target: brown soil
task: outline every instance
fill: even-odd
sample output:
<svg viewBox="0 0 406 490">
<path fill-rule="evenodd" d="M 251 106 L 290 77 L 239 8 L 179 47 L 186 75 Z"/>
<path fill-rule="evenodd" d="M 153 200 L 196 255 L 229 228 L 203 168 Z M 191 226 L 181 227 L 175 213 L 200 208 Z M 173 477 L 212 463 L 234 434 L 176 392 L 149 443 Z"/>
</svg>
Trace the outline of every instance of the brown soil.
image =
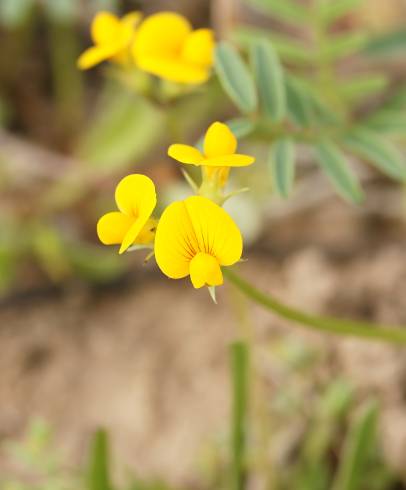
<svg viewBox="0 0 406 490">
<path fill-rule="evenodd" d="M 135 271 L 131 284 L 96 293 L 70 286 L 64 294 L 10 303 L 0 311 L 0 434 L 2 438 L 19 435 L 33 416 L 43 416 L 56 428 L 57 440 L 74 460 L 80 459 L 92 430 L 101 425 L 112 431 L 115 454 L 144 474 L 161 474 L 173 481 L 192 482 L 199 454 L 204 444 L 219 433 L 226 433 L 229 407 L 227 361 L 227 344 L 238 332 L 235 298 L 227 286 L 220 290 L 218 306 L 213 305 L 206 291 L 194 291 L 186 281 L 172 282 L 157 275 L 152 264 L 146 271 Z M 288 302 L 309 311 L 406 325 L 406 266 L 405 225 L 400 222 L 362 214 L 334 199 L 317 209 L 278 221 L 247 255 L 249 260 L 240 267 L 242 273 L 260 287 Z M 325 376 L 348 375 L 358 388 L 359 396 L 371 392 L 377 394 L 383 406 L 381 425 L 384 450 L 389 462 L 400 470 L 406 466 L 406 403 L 405 399 L 406 357 L 401 349 L 358 340 L 329 337 L 295 327 L 254 306 L 250 310 L 257 346 L 286 336 L 317 347 L 325 354 Z M 283 381 L 275 378 L 274 386 Z M 272 367 L 271 357 L 265 361 Z"/>
</svg>

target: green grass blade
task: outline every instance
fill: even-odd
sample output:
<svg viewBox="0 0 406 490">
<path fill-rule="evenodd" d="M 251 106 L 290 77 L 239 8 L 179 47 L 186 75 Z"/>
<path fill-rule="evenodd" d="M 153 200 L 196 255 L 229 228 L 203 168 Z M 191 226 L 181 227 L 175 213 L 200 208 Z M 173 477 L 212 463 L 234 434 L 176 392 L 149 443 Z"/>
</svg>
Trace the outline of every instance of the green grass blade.
<svg viewBox="0 0 406 490">
<path fill-rule="evenodd" d="M 334 187 L 343 198 L 355 204 L 359 204 L 363 198 L 363 194 L 358 181 L 354 174 L 350 170 L 344 155 L 342 153 L 331 141 L 325 140 L 315 145 L 317 159 L 319 164 L 326 174 Z"/>
<path fill-rule="evenodd" d="M 392 178 L 403 182 L 406 181 L 406 166 L 403 157 L 395 146 L 385 139 L 381 137 L 379 133 L 365 128 L 357 128 L 344 137 L 343 142 L 345 146 L 359 156 L 365 159 L 381 171 Z"/>
<path fill-rule="evenodd" d="M 277 193 L 282 197 L 286 198 L 290 195 L 293 185 L 295 173 L 295 149 L 293 140 L 289 138 L 284 138 L 275 142 L 271 149 L 269 157 L 270 159 L 270 167 L 273 185 Z"/>
<path fill-rule="evenodd" d="M 365 477 L 365 465 L 375 442 L 376 431 L 378 411 L 378 405 L 373 401 L 369 401 L 364 408 L 351 427 L 345 443 L 340 466 L 333 486 L 333 490 L 359 490 Z"/>
<path fill-rule="evenodd" d="M 286 116 L 286 95 L 283 70 L 278 56 L 271 42 L 265 39 L 261 39 L 253 43 L 251 49 L 251 62 L 255 76 L 258 88 L 261 105 L 263 111 L 269 118 L 275 122 L 279 122 Z"/>
<path fill-rule="evenodd" d="M 222 42 L 218 44 L 215 53 L 215 68 L 221 84 L 225 91 L 231 99 L 243 113 L 250 113 L 255 111 L 257 106 L 257 95 L 253 79 L 246 65 L 239 54 L 229 43 Z"/>
<path fill-rule="evenodd" d="M 231 432 L 231 450 L 232 454 L 231 469 L 231 490 L 243 490 L 245 487 L 245 468 L 246 436 L 248 393 L 248 381 L 249 353 L 247 344 L 238 340 L 231 345 L 231 364 L 232 386 L 232 409 Z"/>
<path fill-rule="evenodd" d="M 91 446 L 90 454 L 90 458 L 88 470 L 88 490 L 113 490 L 110 482 L 109 461 L 109 455 L 108 438 L 107 433 L 100 428 L 94 435 Z"/>
</svg>

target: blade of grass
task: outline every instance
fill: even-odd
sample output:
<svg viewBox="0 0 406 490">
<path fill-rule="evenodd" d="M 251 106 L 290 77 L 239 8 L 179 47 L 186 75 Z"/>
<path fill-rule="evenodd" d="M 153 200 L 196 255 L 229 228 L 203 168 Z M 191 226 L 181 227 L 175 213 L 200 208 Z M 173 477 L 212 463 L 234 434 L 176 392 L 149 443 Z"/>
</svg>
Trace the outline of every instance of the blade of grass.
<svg viewBox="0 0 406 490">
<path fill-rule="evenodd" d="M 248 347 L 245 342 L 238 341 L 231 344 L 231 364 L 232 386 L 232 408 L 231 431 L 231 490 L 243 490 L 245 487 L 245 471 L 246 431 L 247 413 L 248 391 L 248 368 L 249 358 Z"/>
</svg>

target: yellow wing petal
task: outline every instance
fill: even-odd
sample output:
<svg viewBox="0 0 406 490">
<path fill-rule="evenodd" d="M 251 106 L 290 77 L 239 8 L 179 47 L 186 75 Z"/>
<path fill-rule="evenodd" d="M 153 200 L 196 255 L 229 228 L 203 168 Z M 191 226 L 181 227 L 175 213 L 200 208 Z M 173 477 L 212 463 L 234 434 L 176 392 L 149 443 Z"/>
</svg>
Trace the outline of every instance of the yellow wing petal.
<svg viewBox="0 0 406 490">
<path fill-rule="evenodd" d="M 121 244 L 125 236 L 134 222 L 134 219 L 119 212 L 110 212 L 100 218 L 97 224 L 97 233 L 101 242 L 106 245 Z"/>
<path fill-rule="evenodd" d="M 183 46 L 182 57 L 186 62 L 206 67 L 212 66 L 213 62 L 213 56 L 215 44 L 213 31 L 209 29 L 198 29 L 190 33 Z"/>
<path fill-rule="evenodd" d="M 146 54 L 138 55 L 137 64 L 140 69 L 169 81 L 185 84 L 200 84 L 205 82 L 209 78 L 210 72 L 208 68 L 185 62 L 179 58 L 159 56 Z M 134 46 L 138 45 L 138 35 Z"/>
<path fill-rule="evenodd" d="M 220 265 L 232 265 L 240 259 L 242 254 L 242 239 L 241 234 L 237 226 L 225 210 L 210 200 L 200 196 L 193 196 L 188 198 L 184 201 L 196 238 L 198 244 L 199 252 L 206 253 L 212 255 L 218 259 Z"/>
<path fill-rule="evenodd" d="M 185 164 L 190 164 L 199 165 L 203 160 L 203 156 L 200 151 L 193 147 L 188 145 L 178 144 L 174 144 L 169 147 L 168 151 L 168 155 L 178 161 Z"/>
<path fill-rule="evenodd" d="M 140 217 L 135 220 L 130 228 L 124 237 L 120 247 L 119 254 L 123 254 L 129 247 L 135 243 L 138 236 L 145 225 L 148 219 L 149 218 Z"/>
<path fill-rule="evenodd" d="M 191 31 L 191 27 L 187 19 L 180 15 L 172 12 L 161 12 L 150 16 L 141 24 L 137 32 L 137 40 L 134 46 L 134 55 L 137 60 L 146 56 L 161 57 L 167 57 L 172 58 L 178 56 L 187 37 Z"/>
<path fill-rule="evenodd" d="M 123 178 L 117 186 L 115 194 L 115 200 L 120 211 L 125 215 L 144 220 L 144 224 L 151 215 L 156 205 L 156 197 L 155 186 L 151 179 L 144 175 L 140 174 L 132 174 Z"/>
<path fill-rule="evenodd" d="M 95 15 L 91 25 L 91 35 L 93 42 L 97 45 L 103 45 L 107 44 L 111 42 L 115 42 L 117 33 L 120 28 L 120 23 L 119 19 L 115 15 L 110 12 L 105 11 L 101 11 Z"/>
<path fill-rule="evenodd" d="M 109 59 L 113 57 L 116 53 L 120 51 L 121 47 L 117 47 L 116 45 L 112 45 L 108 46 L 97 46 L 91 47 L 84 51 L 78 59 L 77 64 L 78 67 L 83 70 L 88 69 L 96 65 L 101 62 Z"/>
<path fill-rule="evenodd" d="M 204 141 L 204 154 L 208 159 L 225 155 L 229 155 L 235 153 L 237 146 L 237 141 L 234 135 L 228 127 L 227 125 L 219 122 L 214 122 L 207 130 Z"/>
<path fill-rule="evenodd" d="M 123 24 L 130 26 L 134 31 L 136 29 L 135 28 L 140 22 L 142 18 L 142 13 L 137 11 L 133 11 L 135 12 L 130 12 L 125 15 L 120 19 L 120 23 Z"/>
<path fill-rule="evenodd" d="M 192 283 L 195 288 L 200 288 L 206 285 L 209 286 L 218 286 L 223 284 L 223 275 L 219 264 L 216 258 L 211 255 L 203 253 L 198 253 L 192 260 L 190 264 L 190 275 Z"/>
<path fill-rule="evenodd" d="M 227 155 L 209 158 L 204 160 L 201 165 L 212 167 L 241 167 L 250 165 L 255 162 L 255 158 L 248 155 L 236 154 L 230 154 L 232 155 Z"/>
<path fill-rule="evenodd" d="M 159 221 L 156 232 L 155 241 L 155 256 L 157 264 L 163 273 L 169 277 L 175 279 L 186 277 L 189 273 L 189 263 L 198 251 L 196 238 L 184 201 L 173 203 L 166 208 Z"/>
</svg>

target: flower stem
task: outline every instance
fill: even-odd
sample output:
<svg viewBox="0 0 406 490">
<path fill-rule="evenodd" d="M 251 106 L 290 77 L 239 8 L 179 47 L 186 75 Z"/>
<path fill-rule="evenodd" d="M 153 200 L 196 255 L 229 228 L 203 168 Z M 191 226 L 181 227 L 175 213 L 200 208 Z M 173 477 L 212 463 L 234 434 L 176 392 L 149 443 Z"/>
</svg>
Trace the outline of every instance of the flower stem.
<svg viewBox="0 0 406 490">
<path fill-rule="evenodd" d="M 248 389 L 249 351 L 248 345 L 242 341 L 237 341 L 232 343 L 230 348 L 231 358 L 232 392 L 232 407 L 231 430 L 231 490 L 243 490 L 245 486 L 246 473 L 245 468 L 247 408 L 248 400 Z"/>
<path fill-rule="evenodd" d="M 290 320 L 303 326 L 311 329 L 334 334 L 368 339 L 374 341 L 380 341 L 400 345 L 406 345 L 406 327 L 381 325 L 361 321 L 343 320 L 329 317 L 312 315 L 293 308 L 280 302 L 271 296 L 262 292 L 257 289 L 244 279 L 230 269 L 224 268 L 223 273 L 225 277 L 250 299 L 283 318 Z"/>
</svg>

